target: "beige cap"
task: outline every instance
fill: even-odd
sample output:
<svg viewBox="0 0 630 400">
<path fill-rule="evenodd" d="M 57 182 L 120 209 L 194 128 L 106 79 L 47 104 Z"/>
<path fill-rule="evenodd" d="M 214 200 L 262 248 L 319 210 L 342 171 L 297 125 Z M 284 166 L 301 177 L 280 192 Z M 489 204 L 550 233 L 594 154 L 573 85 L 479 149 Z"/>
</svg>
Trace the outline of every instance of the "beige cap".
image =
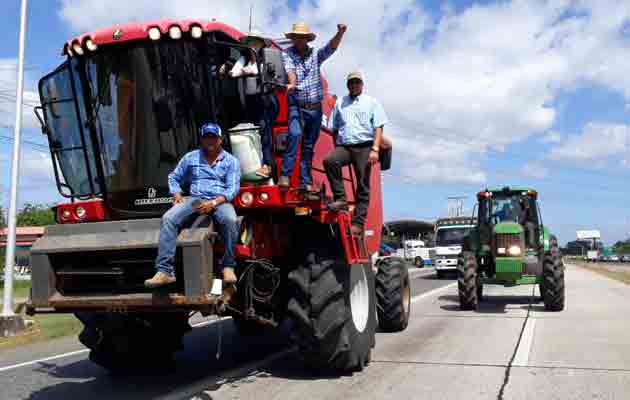
<svg viewBox="0 0 630 400">
<path fill-rule="evenodd" d="M 316 34 L 310 31 L 309 25 L 303 22 L 293 24 L 292 31 L 285 34 L 285 38 L 292 39 L 298 37 L 307 37 L 308 41 L 312 41 L 316 39 Z"/>
<path fill-rule="evenodd" d="M 240 42 L 245 45 L 248 46 L 250 45 L 251 41 L 255 40 L 259 40 L 263 42 L 264 42 L 265 46 L 269 47 L 272 43 L 271 40 L 264 35 L 259 31 L 255 30 L 253 30 L 240 38 Z"/>
<path fill-rule="evenodd" d="M 363 78 L 362 74 L 358 71 L 352 71 L 354 72 L 350 72 L 347 76 L 346 82 L 347 80 L 347 82 L 353 79 L 357 79 L 363 82 L 364 81 Z"/>
</svg>

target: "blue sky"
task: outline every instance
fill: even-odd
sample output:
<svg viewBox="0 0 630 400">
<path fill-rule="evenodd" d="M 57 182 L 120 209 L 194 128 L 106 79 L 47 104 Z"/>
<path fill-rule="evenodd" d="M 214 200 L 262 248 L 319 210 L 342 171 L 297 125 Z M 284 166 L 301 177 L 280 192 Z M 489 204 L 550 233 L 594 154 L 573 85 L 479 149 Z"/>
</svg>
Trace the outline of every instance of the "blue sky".
<svg viewBox="0 0 630 400">
<path fill-rule="evenodd" d="M 350 25 L 341 48 L 324 67 L 335 92 L 343 92 L 343 77 L 349 69 L 360 68 L 367 77 L 367 91 L 382 101 L 392 123 L 386 130 L 395 141 L 395 168 L 383 177 L 386 218 L 432 219 L 446 213 L 446 197 L 456 195 L 468 195 L 468 208 L 472 209 L 475 193 L 486 185 L 520 184 L 538 188 L 544 221 L 558 234 L 562 243 L 574 239 L 576 229 L 601 229 L 604 241 L 610 243 L 628 236 L 630 229 L 628 174 L 630 167 L 630 41 L 630 10 L 616 1 L 481 1 L 445 1 L 378 0 L 367 10 L 356 0 L 342 2 L 327 0 L 278 2 L 255 0 L 255 26 L 278 37 L 294 20 L 307 20 L 320 35 L 316 45 L 333 34 L 337 21 Z M 62 61 L 59 52 L 65 40 L 86 30 L 133 19 L 194 16 L 214 17 L 246 29 L 248 6 L 239 2 L 194 0 L 174 2 L 166 0 L 113 1 L 39 0 L 30 2 L 26 57 L 28 102 L 33 102 L 36 81 Z M 0 136 L 12 136 L 12 107 L 9 101 L 14 91 L 15 74 L 10 67 L 17 54 L 19 0 L 4 0 L 0 41 Z M 46 156 L 30 144 L 25 147 L 19 201 L 53 202 L 58 200 Z M 1 202 L 7 206 L 10 145 L 6 139 L 0 139 Z M 28 106 L 25 119 L 24 140 L 45 144 Z"/>
</svg>

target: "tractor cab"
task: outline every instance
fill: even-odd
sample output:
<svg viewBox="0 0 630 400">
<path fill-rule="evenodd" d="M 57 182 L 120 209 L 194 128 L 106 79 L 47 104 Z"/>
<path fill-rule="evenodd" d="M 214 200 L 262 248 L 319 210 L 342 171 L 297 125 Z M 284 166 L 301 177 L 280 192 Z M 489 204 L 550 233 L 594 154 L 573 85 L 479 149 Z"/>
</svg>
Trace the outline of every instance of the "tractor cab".
<svg viewBox="0 0 630 400">
<path fill-rule="evenodd" d="M 286 80 L 279 48 L 264 48 L 256 58 L 261 74 L 255 76 L 232 78 L 227 72 L 241 56 L 249 57 L 254 50 L 239 44 L 239 32 L 222 24 L 201 30 L 201 25 L 172 25 L 163 29 L 150 23 L 145 26 L 121 27 L 112 33 L 98 32 L 66 44 L 63 51 L 69 58 L 54 71 L 40 80 L 39 89 L 42 104 L 38 113 L 44 132 L 49 138 L 58 189 L 62 195 L 73 200 L 101 199 L 110 219 L 143 218 L 160 215 L 172 204 L 166 177 L 184 154 L 198 147 L 198 127 L 207 122 L 217 122 L 225 133 L 242 123 L 254 123 L 250 95 L 275 92 Z M 230 135 L 224 134 L 224 146 L 228 152 L 232 150 Z M 135 40 L 139 34 L 148 35 L 148 40 Z M 86 215 L 87 221 L 94 215 Z"/>
<path fill-rule="evenodd" d="M 525 189 L 504 187 L 500 189 L 486 190 L 478 193 L 478 214 L 477 218 L 482 244 L 492 247 L 492 237 L 511 237 L 513 242 L 520 242 L 518 248 L 513 246 L 503 247 L 494 246 L 495 255 L 508 255 L 519 256 L 528 251 L 536 253 L 542 243 L 539 237 L 541 233 L 536 191 L 531 189 Z"/>
</svg>

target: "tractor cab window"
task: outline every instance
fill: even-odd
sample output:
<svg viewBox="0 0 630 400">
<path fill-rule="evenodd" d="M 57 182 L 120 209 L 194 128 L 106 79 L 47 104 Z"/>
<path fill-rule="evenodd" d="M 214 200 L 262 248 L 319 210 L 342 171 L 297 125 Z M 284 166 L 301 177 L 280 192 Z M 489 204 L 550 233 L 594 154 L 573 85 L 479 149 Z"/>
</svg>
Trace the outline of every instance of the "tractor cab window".
<svg viewBox="0 0 630 400">
<path fill-rule="evenodd" d="M 101 193 L 101 188 L 97 176 L 96 164 L 93 145 L 89 132 L 86 128 L 86 110 L 78 70 L 78 63 L 75 58 L 59 66 L 55 71 L 41 79 L 39 83 L 39 92 L 44 115 L 45 131 L 48 137 L 58 189 L 63 196 L 73 198 L 87 198 Z"/>
<path fill-rule="evenodd" d="M 513 222 L 518 223 L 521 215 L 521 207 L 518 196 L 510 196 L 506 197 L 492 197 L 491 220 L 494 225 L 504 222 Z"/>
</svg>

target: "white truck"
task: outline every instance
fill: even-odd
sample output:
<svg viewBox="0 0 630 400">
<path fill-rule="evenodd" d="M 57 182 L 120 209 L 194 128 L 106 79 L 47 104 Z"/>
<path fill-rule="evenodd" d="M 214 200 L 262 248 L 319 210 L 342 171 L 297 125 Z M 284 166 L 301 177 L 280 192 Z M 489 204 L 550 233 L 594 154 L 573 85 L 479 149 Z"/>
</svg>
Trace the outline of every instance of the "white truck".
<svg viewBox="0 0 630 400">
<path fill-rule="evenodd" d="M 436 223 L 436 246 L 435 267 L 438 278 L 441 279 L 449 272 L 456 272 L 458 263 L 458 258 L 461 252 L 464 239 L 475 225 L 474 219 L 466 217 L 455 217 L 453 218 L 445 218 L 439 219 Z"/>
<path fill-rule="evenodd" d="M 404 247 L 401 249 L 397 249 L 396 256 L 412 262 L 416 267 L 421 268 L 425 266 L 433 263 L 432 254 L 434 249 L 426 247 L 425 242 L 421 240 L 406 240 L 403 244 Z"/>
<path fill-rule="evenodd" d="M 600 251 L 598 250 L 589 250 L 587 251 L 586 260 L 588 262 L 595 262 L 599 261 L 600 255 Z"/>
</svg>

